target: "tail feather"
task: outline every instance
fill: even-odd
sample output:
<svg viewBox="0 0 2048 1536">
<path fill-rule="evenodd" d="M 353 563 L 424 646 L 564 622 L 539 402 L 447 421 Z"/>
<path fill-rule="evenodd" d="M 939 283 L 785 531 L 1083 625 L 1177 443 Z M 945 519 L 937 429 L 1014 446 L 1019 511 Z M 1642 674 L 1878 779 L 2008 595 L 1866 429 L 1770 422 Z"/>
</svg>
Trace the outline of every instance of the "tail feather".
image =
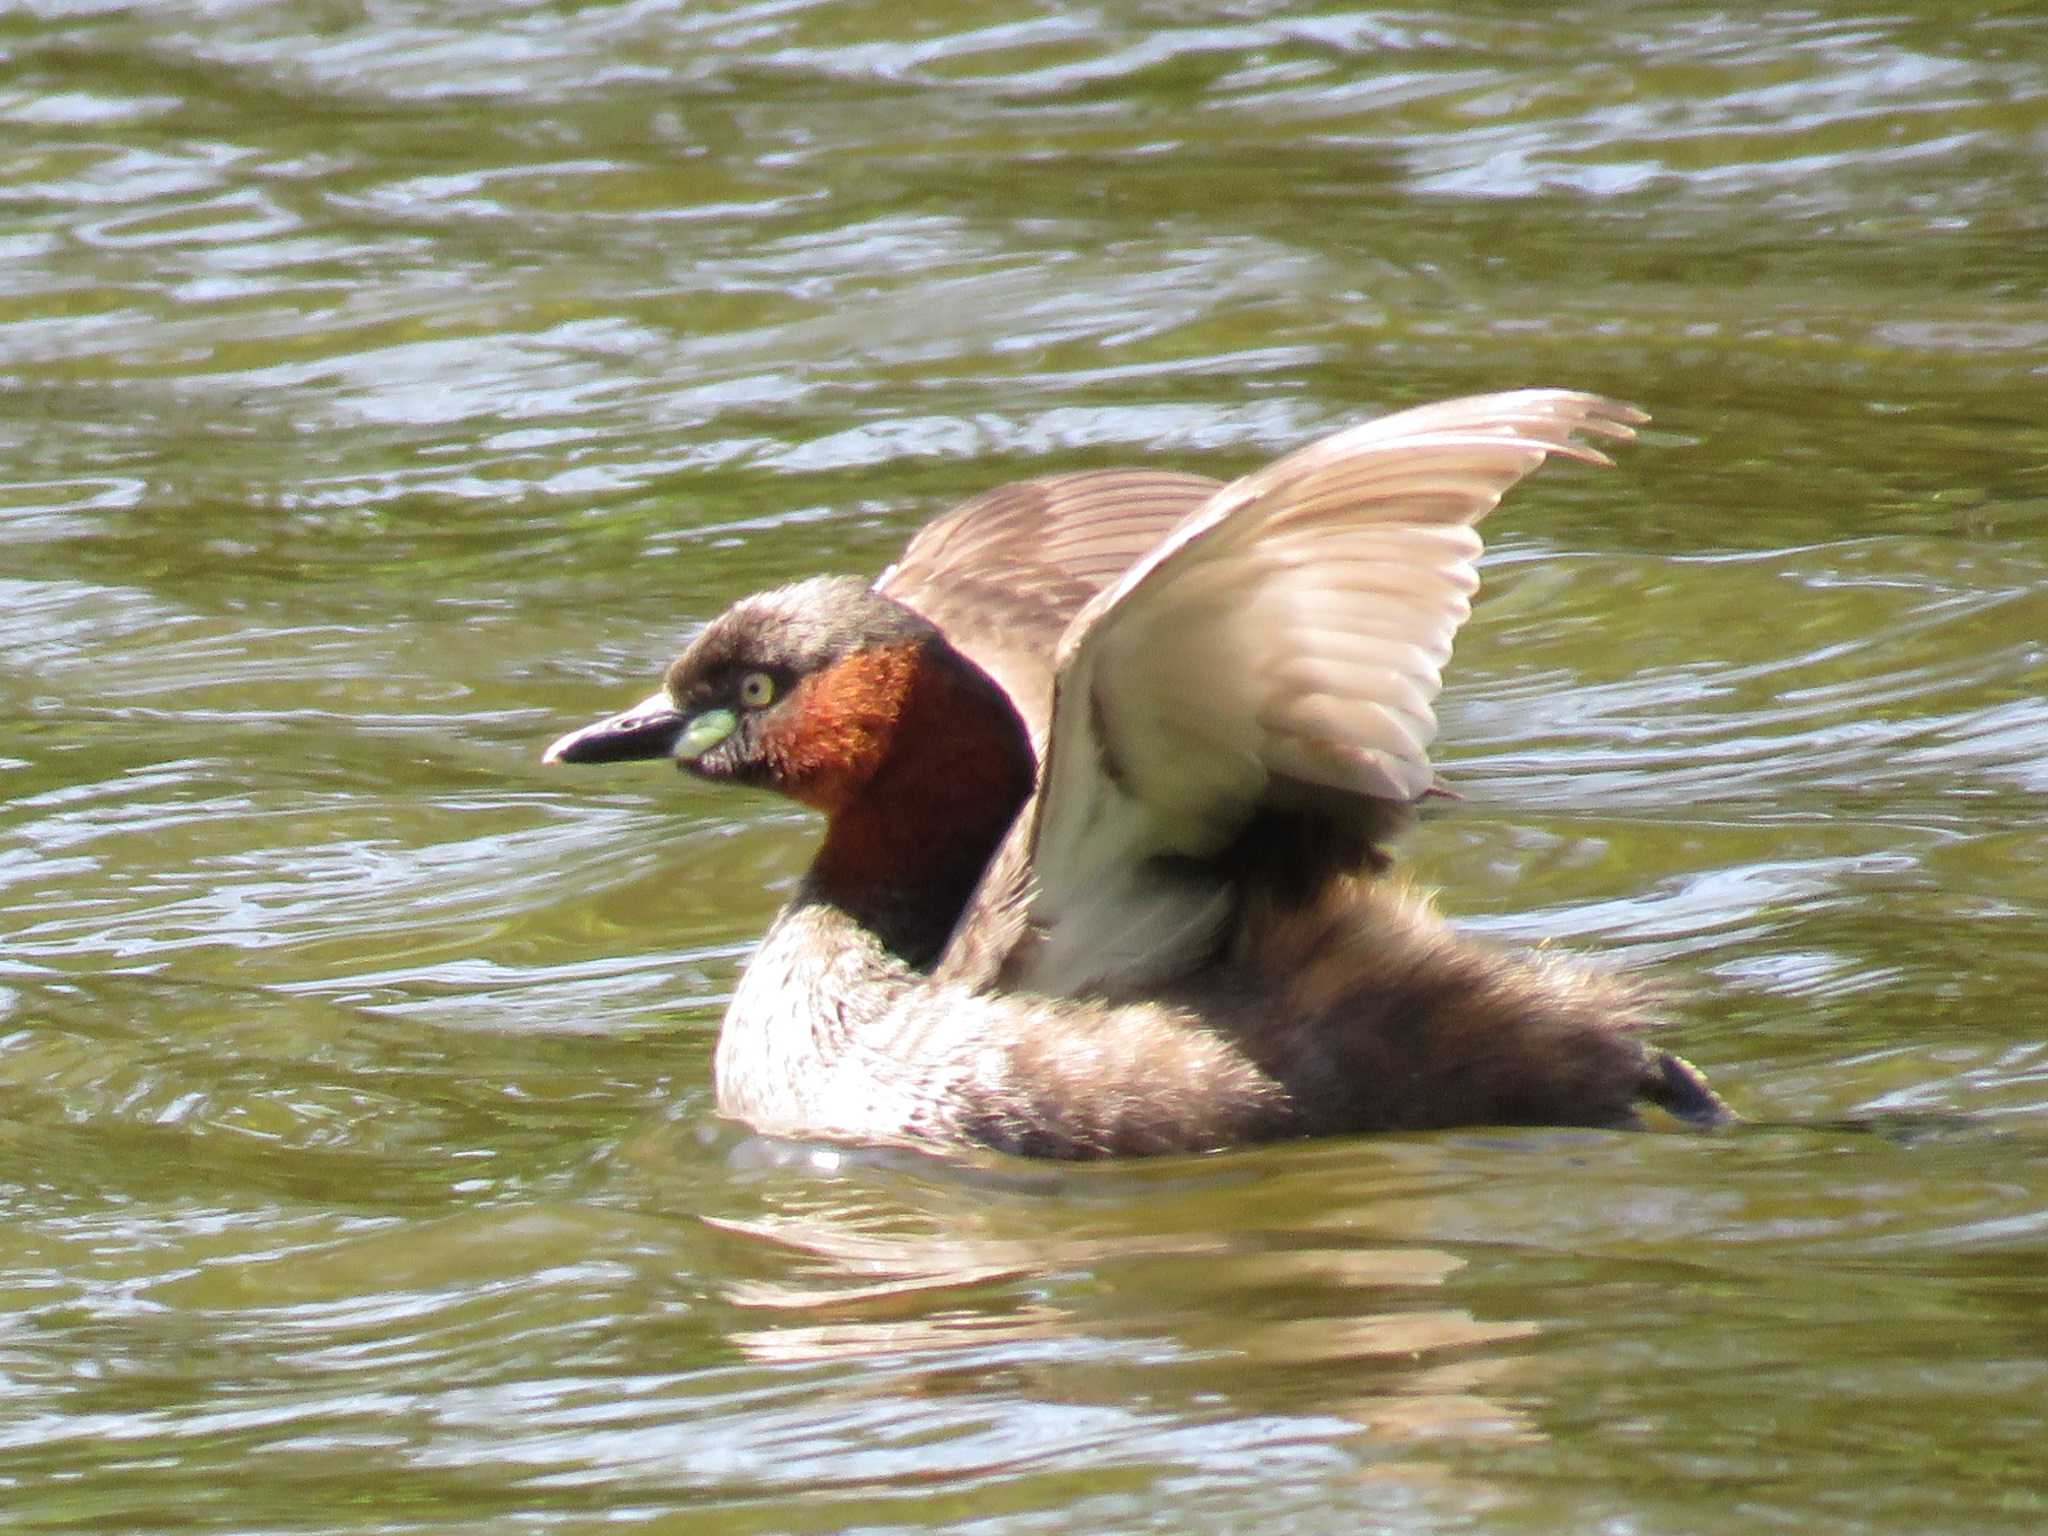
<svg viewBox="0 0 2048 1536">
<path fill-rule="evenodd" d="M 1517 955 L 1455 933 L 1424 899 L 1393 878 L 1336 879 L 1307 904 L 1252 903 L 1234 959 L 1250 996 L 1280 994 L 1284 1005 L 1255 1015 L 1241 1035 L 1247 1054 L 1285 1087 L 1307 1122 L 1302 1130 L 1333 1133 L 1489 1124 L 1635 1126 L 1645 1101 L 1697 1126 L 1722 1123 L 1731 1115 L 1698 1072 L 1678 1058 L 1646 1046 L 1638 1036 L 1659 1021 L 1654 995 L 1619 976 L 1551 954 Z"/>
</svg>

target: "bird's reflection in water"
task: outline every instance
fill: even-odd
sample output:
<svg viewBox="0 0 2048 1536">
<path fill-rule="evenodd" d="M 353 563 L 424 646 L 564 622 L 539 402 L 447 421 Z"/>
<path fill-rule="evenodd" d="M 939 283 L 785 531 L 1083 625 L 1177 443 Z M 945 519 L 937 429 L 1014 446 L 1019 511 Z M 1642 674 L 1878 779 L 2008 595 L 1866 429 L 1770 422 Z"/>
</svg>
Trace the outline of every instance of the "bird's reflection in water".
<svg viewBox="0 0 2048 1536">
<path fill-rule="evenodd" d="M 1033 1397 L 1096 1403 L 1138 1400 L 1218 1417 L 1279 1413 L 1342 1416 L 1379 1443 L 1535 1437 L 1520 1410 L 1487 1395 L 1528 1369 L 1515 1344 L 1538 1331 L 1532 1322 L 1478 1319 L 1462 1308 L 1420 1303 L 1465 1266 L 1460 1257 L 1417 1241 L 1428 1209 L 1399 1165 L 1308 1205 L 1289 1186 L 1318 1176 L 1314 1166 L 1273 1174 L 1287 1153 L 1113 1169 L 938 1161 L 914 1154 L 826 1149 L 752 1139 L 733 1150 L 736 1165 L 775 1168 L 750 1186 L 765 1208 L 746 1214 L 704 1214 L 727 1259 L 717 1293 L 733 1310 L 729 1344 L 758 1363 L 885 1360 L 875 1391 L 983 1395 L 1006 1378 Z"/>
</svg>

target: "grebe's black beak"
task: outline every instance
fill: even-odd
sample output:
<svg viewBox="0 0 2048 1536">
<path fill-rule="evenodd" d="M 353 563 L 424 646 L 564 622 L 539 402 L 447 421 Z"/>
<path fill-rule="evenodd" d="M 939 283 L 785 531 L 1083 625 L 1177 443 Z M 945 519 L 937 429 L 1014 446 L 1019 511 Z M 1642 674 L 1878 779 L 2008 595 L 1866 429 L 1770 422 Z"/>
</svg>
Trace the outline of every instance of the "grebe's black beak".
<svg viewBox="0 0 2048 1536">
<path fill-rule="evenodd" d="M 541 759 L 544 764 L 588 764 L 675 757 L 691 722 L 664 691 L 653 695 L 623 712 L 561 736 L 546 748 Z"/>
</svg>

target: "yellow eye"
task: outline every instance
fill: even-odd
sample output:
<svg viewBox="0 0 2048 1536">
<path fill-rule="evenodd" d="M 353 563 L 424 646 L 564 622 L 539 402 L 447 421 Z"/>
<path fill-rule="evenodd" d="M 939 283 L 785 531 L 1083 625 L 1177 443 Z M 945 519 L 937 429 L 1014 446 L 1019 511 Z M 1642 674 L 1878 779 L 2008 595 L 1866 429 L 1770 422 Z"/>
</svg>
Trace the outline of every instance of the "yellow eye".
<svg viewBox="0 0 2048 1536">
<path fill-rule="evenodd" d="M 762 672 L 751 672 L 741 680 L 738 691 L 739 701 L 746 707 L 759 709 L 771 703 L 775 696 L 775 681 L 769 674 Z"/>
</svg>

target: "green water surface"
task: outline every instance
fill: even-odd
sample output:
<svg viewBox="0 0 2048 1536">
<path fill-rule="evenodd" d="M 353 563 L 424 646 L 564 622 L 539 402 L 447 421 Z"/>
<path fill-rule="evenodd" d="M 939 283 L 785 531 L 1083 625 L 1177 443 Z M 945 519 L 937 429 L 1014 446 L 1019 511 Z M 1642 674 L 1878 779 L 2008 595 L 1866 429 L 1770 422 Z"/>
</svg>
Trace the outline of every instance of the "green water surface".
<svg viewBox="0 0 2048 1536">
<path fill-rule="evenodd" d="M 43 1532 L 1340 1533 L 2035 1533 L 2048 1514 L 2048 27 L 2034 5 L 1390 7 L 1209 1 L 32 1 L 0 12 L 0 1529 Z M 711 1114 L 708 1051 L 732 977 L 817 837 L 803 812 L 645 767 L 568 775 L 536 763 L 553 734 L 641 696 L 680 641 L 736 595 L 795 574 L 879 570 L 926 516 L 1003 479 L 1124 462 L 1235 474 L 1323 430 L 1432 397 L 1541 383 L 1621 395 L 1657 417 L 1613 471 L 1553 467 L 1491 521 L 1487 586 L 1450 671 L 1441 761 L 1464 795 L 1412 841 L 1411 864 L 1449 910 L 1503 941 L 1563 944 L 1660 977 L 1675 998 L 1671 1037 L 1751 1121 L 1722 1137 L 1524 1132 L 1343 1141 L 1120 1169 L 949 1163 L 763 1144 Z"/>
</svg>

